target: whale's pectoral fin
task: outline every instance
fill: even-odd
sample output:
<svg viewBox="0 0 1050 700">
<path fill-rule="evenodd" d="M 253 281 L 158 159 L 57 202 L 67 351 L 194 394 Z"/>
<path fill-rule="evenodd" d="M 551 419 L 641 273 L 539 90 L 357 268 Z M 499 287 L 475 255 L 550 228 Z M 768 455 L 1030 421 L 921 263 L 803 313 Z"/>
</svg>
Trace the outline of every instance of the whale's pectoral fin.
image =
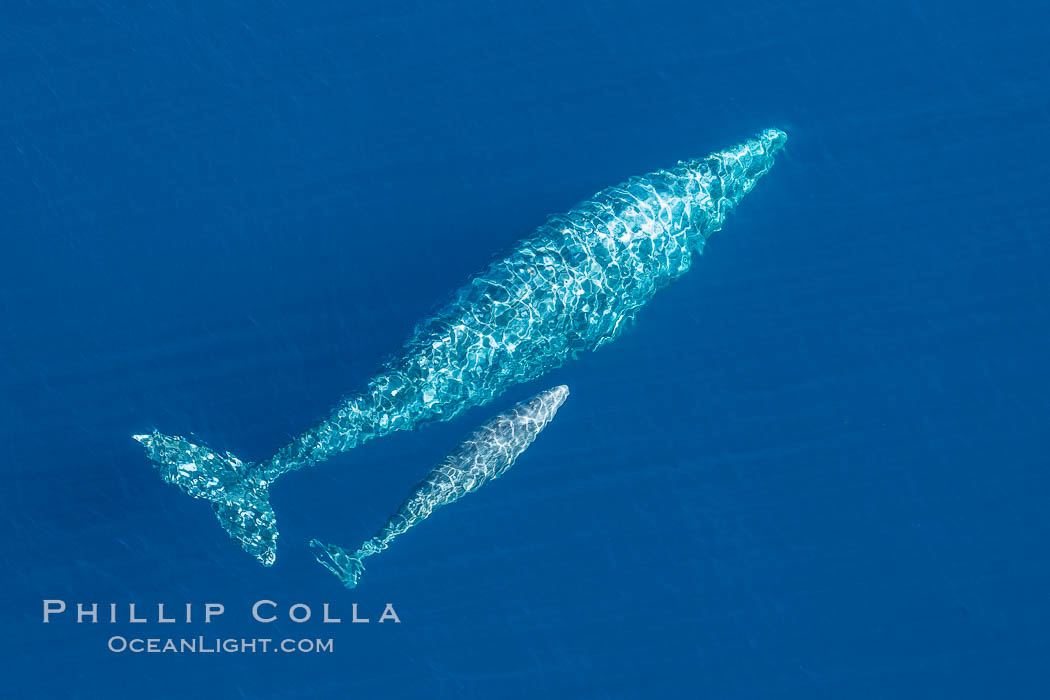
<svg viewBox="0 0 1050 700">
<path fill-rule="evenodd" d="M 167 436 L 155 431 L 151 434 L 132 436 L 144 446 L 164 481 L 175 485 L 192 497 L 211 501 L 220 523 L 233 539 L 239 541 L 244 549 L 267 567 L 275 562 L 278 532 L 274 513 L 269 503 L 268 484 L 253 474 L 249 465 L 228 453 L 221 455 L 206 447 L 193 444 L 178 436 Z"/>
</svg>

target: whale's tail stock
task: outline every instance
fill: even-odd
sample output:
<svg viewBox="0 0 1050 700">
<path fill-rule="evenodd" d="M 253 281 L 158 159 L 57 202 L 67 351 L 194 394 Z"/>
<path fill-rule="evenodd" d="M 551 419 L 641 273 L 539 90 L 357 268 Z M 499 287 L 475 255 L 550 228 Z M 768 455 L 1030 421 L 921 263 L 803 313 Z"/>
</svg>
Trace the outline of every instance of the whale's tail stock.
<svg viewBox="0 0 1050 700">
<path fill-rule="evenodd" d="M 252 471 L 251 466 L 228 453 L 220 454 L 206 447 L 193 444 L 178 436 L 167 436 L 155 431 L 151 434 L 134 435 L 133 438 L 143 445 L 164 481 L 175 485 L 192 497 L 210 501 L 220 523 L 232 538 L 240 542 L 245 551 L 255 557 L 265 566 L 271 566 L 275 562 L 278 532 L 274 513 L 269 501 L 268 482 Z"/>
</svg>

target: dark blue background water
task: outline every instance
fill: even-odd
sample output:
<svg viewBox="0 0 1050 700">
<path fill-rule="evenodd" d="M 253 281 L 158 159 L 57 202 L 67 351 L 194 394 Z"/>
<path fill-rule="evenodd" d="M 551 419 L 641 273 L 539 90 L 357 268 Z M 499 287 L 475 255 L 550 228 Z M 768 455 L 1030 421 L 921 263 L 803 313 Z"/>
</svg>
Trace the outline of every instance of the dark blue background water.
<svg viewBox="0 0 1050 700">
<path fill-rule="evenodd" d="M 1047 12 L 1035 3 L 704 3 L 656 1 L 641 3 L 302 2 L 6 3 L 0 15 L 0 329 L 2 596 L 0 667 L 4 697 L 707 697 L 730 698 L 1045 697 L 1050 683 L 1047 438 L 1050 339 L 1047 130 L 1050 108 Z M 622 340 L 459 420 L 378 441 L 280 482 L 272 494 L 282 534 L 278 565 L 266 571 L 226 538 L 208 507 L 163 484 L 129 435 L 154 428 L 198 438 L 249 460 L 265 457 L 365 380 L 433 305 L 520 236 L 600 187 L 733 144 L 770 125 L 790 131 L 788 150 L 686 277 L 659 295 Z M 557 381 L 574 392 L 556 421 L 505 479 L 441 513 L 373 562 L 359 589 L 348 592 L 314 562 L 304 543 L 313 536 L 353 546 L 377 529 L 415 482 L 483 418 Z M 42 598 L 143 604 L 223 601 L 227 614 L 212 625 L 41 625 Z M 334 637 L 334 655 L 116 655 L 105 650 L 109 636 Z M 372 625 L 252 624 L 247 611 L 256 599 L 332 605 L 346 622 L 355 601 Z M 395 604 L 403 624 L 374 624 L 385 602 Z"/>
</svg>

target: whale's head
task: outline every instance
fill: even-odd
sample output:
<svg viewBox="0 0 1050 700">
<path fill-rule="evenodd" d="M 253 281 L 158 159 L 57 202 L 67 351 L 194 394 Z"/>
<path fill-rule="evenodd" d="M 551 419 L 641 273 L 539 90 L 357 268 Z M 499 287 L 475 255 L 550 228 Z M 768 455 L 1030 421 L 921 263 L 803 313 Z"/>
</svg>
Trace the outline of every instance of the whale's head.
<svg viewBox="0 0 1050 700">
<path fill-rule="evenodd" d="M 775 155 L 786 145 L 787 135 L 783 130 L 772 128 L 765 130 L 755 137 L 738 146 L 713 154 L 708 159 L 712 174 L 719 180 L 719 193 L 718 208 L 723 215 L 737 206 L 744 196 L 752 190 L 760 178 L 772 169 Z"/>
<path fill-rule="evenodd" d="M 697 161 L 696 171 L 702 183 L 700 208 L 705 212 L 704 220 L 697 223 L 702 237 L 701 243 L 722 227 L 726 217 L 754 187 L 758 180 L 772 168 L 776 154 L 783 148 L 787 140 L 787 135 L 784 131 L 770 127 L 740 145 L 715 153 L 701 161 Z"/>
</svg>

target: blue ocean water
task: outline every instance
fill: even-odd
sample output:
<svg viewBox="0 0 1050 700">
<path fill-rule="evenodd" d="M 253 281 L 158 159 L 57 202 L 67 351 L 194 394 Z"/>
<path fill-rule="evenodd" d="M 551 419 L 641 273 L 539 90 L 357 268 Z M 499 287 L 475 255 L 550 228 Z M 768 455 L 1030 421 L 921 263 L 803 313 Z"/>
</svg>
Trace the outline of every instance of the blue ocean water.
<svg viewBox="0 0 1050 700">
<path fill-rule="evenodd" d="M 7 2 L 0 11 L 0 210 L 4 215 L 0 278 L 0 432 L 2 436 L 0 673 L 3 697 L 726 698 L 1046 697 L 1050 684 L 1047 431 L 1050 412 L 1050 286 L 1047 10 L 1036 3 L 792 3 L 324 2 Z M 382 439 L 277 483 L 272 497 L 282 531 L 277 565 L 266 570 L 229 541 L 206 505 L 161 482 L 130 434 L 156 429 L 192 436 L 247 459 L 264 459 L 363 382 L 448 293 L 544 220 L 607 184 L 734 144 L 771 125 L 791 134 L 786 151 L 684 278 L 662 292 L 621 340 L 458 420 Z M 505 478 L 439 513 L 375 560 L 358 590 L 346 591 L 311 558 L 309 537 L 355 546 L 375 532 L 416 481 L 484 418 L 556 382 L 573 389 L 558 417 Z M 110 636 L 333 638 L 332 654 L 154 654 L 107 651 Z M 42 625 L 43 599 L 120 604 L 198 606 L 193 624 L 77 624 L 71 612 Z M 254 600 L 279 602 L 280 620 L 264 626 L 249 617 Z M 225 603 L 227 613 L 207 626 L 199 621 L 204 602 Z M 301 601 L 316 617 L 295 625 L 284 614 Z M 386 602 L 394 604 L 402 623 L 376 623 Z M 317 620 L 326 601 L 342 625 Z M 371 624 L 349 624 L 353 603 Z"/>
</svg>

